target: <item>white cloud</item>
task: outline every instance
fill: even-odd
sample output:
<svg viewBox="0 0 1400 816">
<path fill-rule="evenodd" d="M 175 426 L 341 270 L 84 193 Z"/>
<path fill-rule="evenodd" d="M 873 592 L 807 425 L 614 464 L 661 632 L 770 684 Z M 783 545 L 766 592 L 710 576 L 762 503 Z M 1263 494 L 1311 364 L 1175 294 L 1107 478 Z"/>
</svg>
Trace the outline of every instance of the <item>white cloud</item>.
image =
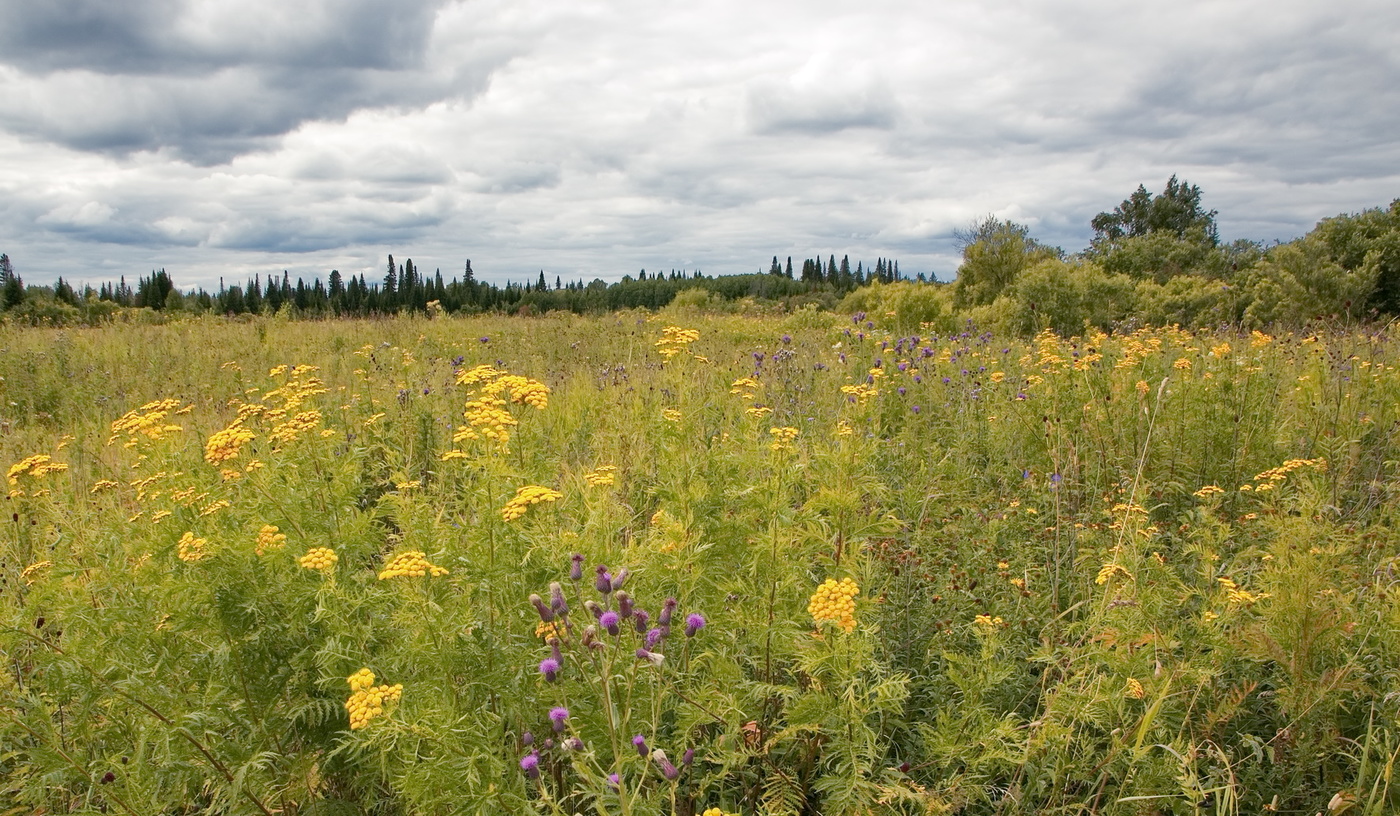
<svg viewBox="0 0 1400 816">
<path fill-rule="evenodd" d="M 1400 8 L 1389 2 L 1188 2 L 1171 6 L 1073 2 L 991 4 L 961 0 L 919 7 L 901 3 L 715 3 L 669 6 L 630 0 L 562 4 L 535 0 L 461 2 L 145 0 L 120 15 L 98 0 L 0 0 L 0 235 L 25 280 L 96 279 L 166 267 L 183 286 L 258 273 L 324 275 L 332 268 L 378 277 L 386 252 L 451 276 L 470 257 L 479 276 L 520 279 L 539 273 L 614 278 L 641 268 L 743 272 L 765 267 L 770 256 L 899 257 L 902 270 L 950 273 L 956 265 L 950 232 L 990 212 L 1024 221 L 1039 238 L 1074 250 L 1085 244 L 1092 214 L 1112 207 L 1140 183 L 1157 190 L 1173 172 L 1202 187 L 1226 238 L 1290 239 L 1324 216 L 1387 203 L 1400 192 L 1400 72 L 1388 34 L 1400 28 Z"/>
</svg>

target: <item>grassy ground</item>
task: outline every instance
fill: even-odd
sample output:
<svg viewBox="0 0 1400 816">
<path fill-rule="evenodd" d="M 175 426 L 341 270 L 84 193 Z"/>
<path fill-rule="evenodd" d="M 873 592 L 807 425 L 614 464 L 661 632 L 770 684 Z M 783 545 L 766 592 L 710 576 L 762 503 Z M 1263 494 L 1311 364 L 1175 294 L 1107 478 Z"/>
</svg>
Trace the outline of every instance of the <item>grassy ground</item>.
<svg viewBox="0 0 1400 816">
<path fill-rule="evenodd" d="M 950 337 L 889 330 L 880 316 L 636 314 L 311 323 L 202 320 L 63 331 L 0 329 L 0 465 L 8 468 L 5 530 L 0 535 L 0 813 L 264 814 L 651 813 L 1241 813 L 1390 812 L 1397 731 L 1396 472 L 1400 386 L 1396 342 L 1385 332 L 1277 336 L 1148 330 L 1125 336 L 1002 338 L 972 330 Z"/>
</svg>

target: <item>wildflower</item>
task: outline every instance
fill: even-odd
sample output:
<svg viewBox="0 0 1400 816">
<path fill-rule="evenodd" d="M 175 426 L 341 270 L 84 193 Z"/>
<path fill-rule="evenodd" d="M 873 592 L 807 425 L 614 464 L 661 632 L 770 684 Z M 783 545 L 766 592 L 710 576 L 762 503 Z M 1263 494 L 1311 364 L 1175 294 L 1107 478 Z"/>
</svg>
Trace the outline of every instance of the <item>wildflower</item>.
<svg viewBox="0 0 1400 816">
<path fill-rule="evenodd" d="M 386 702 L 396 702 L 400 700 L 403 688 L 402 684 L 388 685 L 375 685 L 376 676 L 367 668 L 363 668 L 346 678 L 352 692 L 345 704 L 350 720 L 351 730 L 357 730 L 366 726 L 370 721 L 384 712 Z"/>
<path fill-rule="evenodd" d="M 632 743 L 640 756 L 645 758 L 649 752 L 645 735 L 637 734 L 632 739 Z"/>
<path fill-rule="evenodd" d="M 1192 494 L 1200 499 L 1207 499 L 1214 496 L 1225 493 L 1223 489 L 1215 485 L 1207 485 Z"/>
<path fill-rule="evenodd" d="M 619 569 L 617 574 L 611 576 L 611 587 L 614 592 L 621 590 L 627 580 L 630 576 L 630 570 L 626 567 Z"/>
<path fill-rule="evenodd" d="M 672 422 L 679 422 L 682 417 L 681 413 L 678 409 L 667 408 L 662 411 L 662 418 L 667 421 Z"/>
<path fill-rule="evenodd" d="M 620 776 L 616 773 L 610 773 L 607 778 L 609 787 L 615 792 L 619 790 L 620 786 Z"/>
<path fill-rule="evenodd" d="M 665 778 L 669 781 L 674 781 L 679 777 L 680 771 L 671 763 L 662 749 L 658 748 L 651 753 L 652 759 L 656 762 Z"/>
<path fill-rule="evenodd" d="M 700 337 L 698 330 L 685 329 L 675 326 L 669 326 L 663 329 L 662 337 L 655 343 L 658 353 L 668 360 L 680 353 L 688 351 L 689 345 L 697 341 Z"/>
<path fill-rule="evenodd" d="M 274 525 L 265 525 L 259 530 L 255 546 L 255 554 L 262 557 L 267 551 L 278 550 L 285 546 L 287 538 L 285 534 L 279 532 L 279 528 Z"/>
<path fill-rule="evenodd" d="M 686 617 L 685 633 L 686 637 L 692 637 L 701 629 L 706 625 L 706 620 L 701 614 L 693 613 Z"/>
<path fill-rule="evenodd" d="M 550 584 L 551 597 L 550 602 L 550 608 L 558 616 L 563 617 L 567 615 L 568 611 L 568 606 L 563 594 L 562 587 L 557 581 Z"/>
<path fill-rule="evenodd" d="M 996 627 L 1004 625 L 1004 621 L 1001 617 L 984 614 L 980 614 L 975 616 L 973 623 L 980 628 L 987 630 Z"/>
<path fill-rule="evenodd" d="M 21 573 L 21 578 L 26 585 L 32 585 L 38 580 L 38 576 L 45 570 L 53 566 L 53 562 L 49 560 L 42 560 L 31 564 L 23 569 Z"/>
<path fill-rule="evenodd" d="M 1129 581 L 1135 580 L 1134 576 L 1125 568 L 1120 565 L 1113 563 L 1107 563 L 1102 566 L 1095 579 L 1095 583 L 1099 585 L 1104 585 L 1116 577 L 1121 577 Z"/>
<path fill-rule="evenodd" d="M 605 566 L 600 564 L 596 568 L 595 587 L 599 593 L 606 595 L 612 591 L 612 576 L 608 572 Z"/>
<path fill-rule="evenodd" d="M 566 722 L 570 715 L 568 709 L 563 707 L 554 707 L 549 712 L 548 717 L 552 724 L 553 730 L 557 733 L 562 733 L 566 727 Z"/>
<path fill-rule="evenodd" d="M 582 577 L 582 565 L 585 559 L 581 553 L 575 553 L 571 555 L 571 564 L 570 579 L 574 581 L 579 581 Z"/>
<path fill-rule="evenodd" d="M 532 780 L 538 779 L 540 775 L 539 767 L 539 755 L 536 751 L 532 751 L 519 761 L 520 767 L 527 777 Z"/>
<path fill-rule="evenodd" d="M 501 511 L 503 519 L 508 522 L 516 520 L 522 517 L 530 506 L 544 502 L 553 502 L 562 497 L 562 493 L 549 488 L 536 485 L 527 485 L 519 488 L 515 497 L 508 501 Z"/>
<path fill-rule="evenodd" d="M 537 594 L 532 593 L 529 597 L 529 601 L 536 609 L 541 618 L 542 625 L 550 623 L 555 619 L 554 611 L 546 605 L 541 597 Z"/>
<path fill-rule="evenodd" d="M 177 545 L 177 556 L 180 560 L 191 563 L 200 560 L 208 555 L 205 549 L 207 542 L 204 538 L 196 538 L 192 532 L 186 531 L 180 539 Z"/>
<path fill-rule="evenodd" d="M 244 445 L 256 437 L 254 432 L 243 427 L 231 426 L 215 433 L 206 441 L 204 457 L 209 464 L 216 466 L 239 456 Z"/>
<path fill-rule="evenodd" d="M 585 475 L 585 481 L 590 486 L 609 486 L 615 484 L 615 476 L 617 469 L 614 465 L 603 465 L 590 472 Z"/>
<path fill-rule="evenodd" d="M 635 652 L 636 657 L 640 660 L 648 662 L 654 667 L 659 667 L 663 664 L 664 656 L 660 653 L 652 651 L 646 648 L 639 648 Z"/>
<path fill-rule="evenodd" d="M 630 595 L 625 591 L 620 590 L 615 593 L 615 597 L 618 605 L 618 614 L 623 620 L 632 617 L 634 611 L 633 600 Z"/>
<path fill-rule="evenodd" d="M 333 549 L 325 547 L 316 547 L 311 549 L 304 555 L 298 559 L 298 564 L 304 568 L 310 570 L 329 572 L 338 560 L 338 556 Z"/>
<path fill-rule="evenodd" d="M 659 625 L 665 627 L 669 627 L 675 610 L 678 605 L 678 601 L 673 597 L 668 597 L 663 604 L 663 608 L 659 616 L 658 621 Z"/>
<path fill-rule="evenodd" d="M 617 636 L 620 631 L 620 617 L 617 612 L 611 611 L 607 611 L 602 614 L 599 619 L 599 625 L 612 636 Z"/>
<path fill-rule="evenodd" d="M 792 442 L 800 433 L 799 429 L 792 427 L 779 427 L 770 429 L 770 434 L 774 437 L 769 447 L 774 451 L 788 450 L 792 448 Z"/>
<path fill-rule="evenodd" d="M 1145 692 L 1143 685 L 1135 678 L 1130 677 L 1126 680 L 1124 694 L 1126 698 L 1138 700 L 1143 699 Z"/>
<path fill-rule="evenodd" d="M 635 629 L 638 634 L 643 634 L 647 631 L 650 620 L 650 615 L 646 610 L 639 608 L 634 609 L 632 617 Z"/>
<path fill-rule="evenodd" d="M 829 578 L 818 587 L 809 600 L 808 611 L 818 626 L 828 620 L 848 633 L 855 629 L 855 596 L 861 591 L 853 579 L 847 578 L 840 582 Z"/>
<path fill-rule="evenodd" d="M 646 649 L 654 649 L 666 635 L 665 631 L 659 627 L 647 630 L 644 641 Z"/>
<path fill-rule="evenodd" d="M 584 743 L 579 737 L 570 737 L 563 740 L 561 748 L 570 751 L 582 751 L 584 748 Z"/>
<path fill-rule="evenodd" d="M 426 575 L 441 576 L 450 573 L 447 569 L 430 563 L 422 551 L 411 550 L 400 553 L 390 560 L 379 574 L 377 579 L 382 580 L 401 576 L 416 577 L 422 577 Z"/>
<path fill-rule="evenodd" d="M 551 683 L 555 682 L 557 678 L 557 674 L 560 669 L 560 662 L 551 657 L 541 661 L 538 668 L 540 672 L 544 677 L 546 681 Z"/>
<path fill-rule="evenodd" d="M 38 454 L 26 458 L 12 465 L 7 472 L 7 481 L 12 486 L 18 485 L 18 476 L 27 474 L 35 478 L 42 478 L 52 472 L 60 472 L 68 470 L 68 464 L 54 461 L 48 454 Z"/>
</svg>

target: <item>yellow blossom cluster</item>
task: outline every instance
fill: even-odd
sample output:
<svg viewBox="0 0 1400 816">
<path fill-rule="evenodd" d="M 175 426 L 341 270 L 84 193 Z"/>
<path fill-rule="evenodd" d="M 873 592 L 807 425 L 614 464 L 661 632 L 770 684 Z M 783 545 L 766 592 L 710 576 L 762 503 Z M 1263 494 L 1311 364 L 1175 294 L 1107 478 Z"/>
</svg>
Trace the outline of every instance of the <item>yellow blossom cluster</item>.
<svg viewBox="0 0 1400 816">
<path fill-rule="evenodd" d="M 855 397 L 858 404 L 863 404 L 871 398 L 878 395 L 878 389 L 870 385 L 863 383 L 852 385 L 843 385 L 840 390 L 844 394 Z"/>
<path fill-rule="evenodd" d="M 741 814 L 724 812 L 718 807 L 711 807 L 702 812 L 702 816 L 739 816 Z"/>
<path fill-rule="evenodd" d="M 833 432 L 833 435 L 839 437 L 854 435 L 854 429 L 848 421 L 843 419 L 838 422 Z"/>
<path fill-rule="evenodd" d="M 305 569 L 321 571 L 330 571 L 338 560 L 338 555 L 329 547 L 316 547 L 311 549 L 304 555 L 298 558 L 298 564 Z"/>
<path fill-rule="evenodd" d="M 1328 464 L 1325 458 L 1309 459 L 1295 459 L 1286 460 L 1282 465 L 1265 471 L 1255 476 L 1255 481 L 1259 483 L 1254 489 L 1263 492 L 1274 489 L 1284 482 L 1293 471 L 1304 468 L 1310 468 L 1323 472 L 1327 471 Z"/>
<path fill-rule="evenodd" d="M 268 434 L 269 441 L 276 447 L 292 442 L 315 428 L 322 421 L 322 414 L 315 410 L 308 410 L 297 413 L 285 421 L 274 426 Z"/>
<path fill-rule="evenodd" d="M 267 417 L 274 422 L 294 414 L 309 397 L 329 392 L 323 382 L 318 378 L 310 375 L 319 370 L 316 366 L 302 365 L 280 365 L 269 370 L 269 378 L 287 378 L 282 385 L 264 395 L 262 401 L 266 406 L 281 402 L 278 408 L 265 411 Z"/>
<path fill-rule="evenodd" d="M 1095 583 L 1099 585 L 1103 585 L 1114 579 L 1120 577 L 1129 581 L 1135 580 L 1133 575 L 1127 569 L 1120 565 L 1115 563 L 1107 563 L 1102 566 L 1095 579 Z"/>
<path fill-rule="evenodd" d="M 1215 485 L 1206 485 L 1192 494 L 1198 498 L 1207 499 L 1224 493 L 1223 489 Z"/>
<path fill-rule="evenodd" d="M 754 394 L 756 390 L 762 387 L 761 381 L 751 376 L 745 376 L 734 381 L 731 386 L 731 394 L 735 394 L 742 395 L 743 399 L 750 400 L 754 398 Z"/>
<path fill-rule="evenodd" d="M 789 450 L 793 447 L 792 442 L 800 433 L 799 429 L 792 427 L 776 427 L 769 430 L 770 434 L 774 437 L 769 447 L 774 451 Z"/>
<path fill-rule="evenodd" d="M 688 351 L 689 345 L 697 341 L 700 337 L 698 330 L 684 329 L 673 325 L 663 329 L 662 336 L 655 344 L 659 354 L 668 360 L 678 354 Z"/>
<path fill-rule="evenodd" d="M 847 578 L 839 582 L 829 578 L 819 585 L 809 600 L 808 611 L 818 625 L 827 620 L 849 633 L 855 628 L 855 596 L 859 594 L 859 588 L 853 579 Z"/>
<path fill-rule="evenodd" d="M 51 456 L 44 454 L 36 454 L 21 460 L 10 467 L 7 472 L 7 480 L 9 485 L 14 486 L 18 485 L 18 478 L 23 475 L 27 475 L 37 478 L 41 478 L 52 472 L 59 472 L 68 470 L 68 464 L 54 461 Z"/>
<path fill-rule="evenodd" d="M 464 409 L 466 424 L 457 428 L 453 438 L 454 443 L 469 441 L 485 440 L 497 443 L 503 448 L 509 441 L 510 429 L 519 423 L 507 408 L 510 403 L 527 405 L 543 411 L 547 406 L 550 389 L 541 382 L 487 365 L 481 365 L 459 373 L 456 380 L 458 384 L 478 389 L 478 393 L 466 402 Z M 467 457 L 464 452 L 454 450 L 443 453 L 442 458 L 447 460 Z"/>
<path fill-rule="evenodd" d="M 553 502 L 562 497 L 562 493 L 546 487 L 535 485 L 527 485 L 519 488 L 515 497 L 508 501 L 501 511 L 503 519 L 508 522 L 516 520 L 522 517 L 530 506 L 543 502 Z"/>
<path fill-rule="evenodd" d="M 1252 593 L 1239 587 L 1233 580 L 1227 577 L 1222 577 L 1217 579 L 1221 586 L 1225 590 L 1227 603 L 1237 606 L 1250 606 L 1259 601 L 1271 597 L 1270 593 Z"/>
<path fill-rule="evenodd" d="M 1129 677 L 1126 681 L 1125 685 L 1124 696 L 1129 699 L 1141 700 L 1145 695 L 1145 690 L 1141 682 L 1135 678 Z"/>
<path fill-rule="evenodd" d="M 259 557 L 270 551 L 282 549 L 286 545 L 287 536 L 279 531 L 277 526 L 268 524 L 259 529 L 255 545 L 255 552 Z"/>
<path fill-rule="evenodd" d="M 101 479 L 94 482 L 89 492 L 92 493 L 96 493 L 117 487 L 119 484 L 117 481 L 108 479 Z"/>
<path fill-rule="evenodd" d="M 483 386 L 483 393 L 493 396 L 508 395 L 511 403 L 527 405 L 543 411 L 547 406 L 550 389 L 541 382 L 519 375 L 506 374 Z"/>
<path fill-rule="evenodd" d="M 177 544 L 177 556 L 181 561 L 190 562 L 196 562 L 209 555 L 206 549 L 207 543 L 206 539 L 196 537 L 192 532 L 186 531 L 179 540 Z"/>
<path fill-rule="evenodd" d="M 463 441 L 484 439 L 500 443 L 503 447 L 508 442 L 510 435 L 509 428 L 516 426 L 519 422 L 506 409 L 507 401 L 496 396 L 484 395 L 466 402 L 464 413 L 467 424 L 458 428 L 453 437 L 455 444 Z"/>
<path fill-rule="evenodd" d="M 375 686 L 376 677 L 368 668 L 362 668 L 347 678 L 351 693 L 345 704 L 349 716 L 351 730 L 357 730 L 366 726 L 370 721 L 384 713 L 385 702 L 398 702 L 401 698 L 403 688 L 402 684 Z"/>
<path fill-rule="evenodd" d="M 545 622 L 541 621 L 536 627 L 535 632 L 536 636 L 547 641 L 550 637 L 562 637 L 563 632 L 556 622 Z"/>
<path fill-rule="evenodd" d="M 772 407 L 759 405 L 755 405 L 744 409 L 747 415 L 756 419 L 760 419 L 773 413 Z"/>
<path fill-rule="evenodd" d="M 134 447 L 142 436 L 152 440 L 159 440 L 169 433 L 183 431 L 181 426 L 165 422 L 167 417 L 173 413 L 184 414 L 193 408 L 193 404 L 182 407 L 178 399 L 166 399 L 150 402 L 123 415 L 111 424 L 111 436 L 106 444 L 111 445 L 122 435 L 127 437 L 124 447 Z"/>
<path fill-rule="evenodd" d="M 1005 621 L 999 616 L 995 616 L 984 614 L 979 614 L 974 617 L 974 625 L 984 629 L 990 629 L 996 627 L 1005 626 Z"/>
<path fill-rule="evenodd" d="M 662 417 L 665 421 L 674 422 L 680 422 L 682 415 L 678 409 L 670 408 L 662 410 Z"/>
<path fill-rule="evenodd" d="M 603 465 L 585 474 L 585 481 L 590 486 L 609 486 L 615 484 L 615 480 L 617 468 L 612 465 Z"/>
<path fill-rule="evenodd" d="M 231 459 L 237 459 L 244 446 L 253 440 L 257 436 L 246 428 L 233 425 L 215 432 L 204 445 L 204 460 L 212 465 L 221 465 Z"/>
<path fill-rule="evenodd" d="M 396 577 L 422 577 L 427 575 L 438 576 L 446 575 L 450 572 L 445 568 L 433 564 L 427 560 L 425 553 L 421 551 L 412 550 L 402 552 L 392 558 L 378 576 L 378 580 L 385 580 Z"/>
</svg>

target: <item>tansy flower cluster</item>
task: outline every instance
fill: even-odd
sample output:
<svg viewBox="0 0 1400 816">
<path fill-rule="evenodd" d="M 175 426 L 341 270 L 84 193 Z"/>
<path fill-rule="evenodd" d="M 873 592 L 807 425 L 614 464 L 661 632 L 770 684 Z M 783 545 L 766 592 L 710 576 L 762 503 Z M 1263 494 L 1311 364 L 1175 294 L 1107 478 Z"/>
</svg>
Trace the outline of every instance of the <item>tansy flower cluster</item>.
<svg viewBox="0 0 1400 816">
<path fill-rule="evenodd" d="M 237 457 L 245 444 L 255 438 L 255 433 L 243 427 L 232 426 L 214 433 L 206 442 L 204 457 L 207 462 L 212 465 L 218 465 Z"/>
<path fill-rule="evenodd" d="M 717 807 L 711 807 L 702 812 L 702 816 L 741 816 L 738 814 L 725 812 Z"/>
<path fill-rule="evenodd" d="M 985 629 L 989 629 L 1004 625 L 1004 620 L 999 616 L 993 616 L 985 614 L 979 614 L 974 617 L 974 625 Z"/>
<path fill-rule="evenodd" d="M 21 578 L 26 585 L 31 585 L 37 581 L 39 574 L 53 565 L 53 562 L 49 560 L 42 560 L 31 564 L 23 569 L 21 573 Z"/>
<path fill-rule="evenodd" d="M 179 399 L 166 399 L 148 403 L 125 414 L 111 424 L 111 436 L 106 444 L 111 445 L 122 435 L 127 437 L 124 447 L 134 447 L 142 436 L 152 440 L 159 440 L 169 433 L 183 431 L 182 427 L 165 421 L 166 417 L 173 413 L 185 413 L 194 408 L 192 404 L 182 408 Z"/>
<path fill-rule="evenodd" d="M 834 579 L 828 578 L 818 587 L 809 600 L 808 611 L 818 626 L 825 621 L 831 622 L 849 633 L 856 627 L 854 597 L 861 591 L 853 579 L 847 578 L 839 582 Z"/>
<path fill-rule="evenodd" d="M 351 729 L 356 730 L 364 727 L 372 720 L 383 713 L 386 702 L 396 702 L 400 700 L 403 688 L 402 684 L 375 686 L 376 677 L 368 668 L 363 668 L 346 678 L 352 692 L 345 705 L 349 715 Z"/>
<path fill-rule="evenodd" d="M 668 360 L 676 355 L 687 351 L 690 344 L 698 341 L 700 335 L 697 330 L 685 329 L 675 326 L 667 326 L 663 331 L 662 336 L 655 344 L 659 354 Z"/>
<path fill-rule="evenodd" d="M 195 562 L 209 555 L 205 548 L 207 544 L 206 539 L 196 537 L 192 532 L 186 531 L 179 540 L 177 546 L 177 557 L 181 560 L 187 562 Z"/>
<path fill-rule="evenodd" d="M 562 497 L 562 493 L 546 487 L 535 485 L 527 485 L 519 488 L 515 497 L 508 501 L 501 511 L 503 519 L 508 522 L 516 520 L 522 517 L 530 506 L 543 502 L 553 502 Z"/>
<path fill-rule="evenodd" d="M 774 437 L 769 447 L 774 451 L 788 450 L 792 448 L 792 441 L 799 435 L 800 431 L 794 427 L 777 427 L 770 429 L 770 434 Z"/>
<path fill-rule="evenodd" d="M 615 483 L 616 466 L 610 465 L 602 465 L 585 475 L 585 481 L 590 486 L 609 486 Z"/>
<path fill-rule="evenodd" d="M 270 551 L 279 550 L 285 546 L 287 538 L 285 534 L 279 532 L 279 528 L 274 525 L 264 525 L 260 530 L 257 537 L 255 547 L 255 552 L 259 557 Z"/>
<path fill-rule="evenodd" d="M 338 560 L 338 556 L 332 548 L 322 547 L 314 547 L 298 559 L 298 564 L 307 570 L 329 571 Z"/>
<path fill-rule="evenodd" d="M 322 421 L 322 414 L 315 410 L 306 410 L 298 413 L 285 421 L 274 426 L 268 434 L 269 441 L 276 447 L 292 442 L 314 429 Z"/>
<path fill-rule="evenodd" d="M 1095 583 L 1099 585 L 1103 585 L 1116 578 L 1120 577 L 1130 581 L 1134 580 L 1134 576 L 1127 569 L 1120 565 L 1115 563 L 1107 563 L 1102 566 L 1095 579 Z"/>
<path fill-rule="evenodd" d="M 1237 606 L 1250 606 L 1259 601 L 1271 597 L 1269 593 L 1252 593 L 1239 587 L 1233 580 L 1227 577 L 1222 577 L 1217 579 L 1221 586 L 1225 590 L 1227 603 Z"/>
<path fill-rule="evenodd" d="M 506 407 L 511 403 L 527 405 L 541 410 L 547 407 L 549 388 L 539 381 L 518 375 L 513 375 L 489 365 L 481 365 L 457 374 L 457 384 L 477 388 L 478 393 L 466 402 L 464 412 L 466 424 L 457 428 L 453 438 L 454 444 L 465 441 L 486 440 L 495 442 L 504 447 L 510 439 L 510 428 L 519 424 Z M 450 451 L 442 455 L 443 459 L 465 458 L 467 454 L 461 451 Z"/>
<path fill-rule="evenodd" d="M 18 476 L 27 475 L 37 478 L 41 478 L 52 472 L 59 472 L 68 470 L 69 464 L 53 461 L 51 456 L 44 454 L 36 454 L 19 461 L 10 467 L 7 472 L 7 480 L 9 485 L 14 486 L 18 485 Z"/>
<path fill-rule="evenodd" d="M 1286 480 L 1289 474 L 1296 470 L 1304 468 L 1312 468 L 1325 473 L 1327 469 L 1327 461 L 1323 458 L 1315 459 L 1289 459 L 1279 466 L 1265 471 L 1255 476 L 1255 481 L 1259 483 L 1254 489 L 1260 492 L 1265 492 L 1276 488 Z M 1240 489 L 1244 490 L 1248 488 L 1247 484 Z"/>
<path fill-rule="evenodd" d="M 450 572 L 445 568 L 433 564 L 428 561 L 424 552 L 413 550 L 400 553 L 392 558 L 378 576 L 379 581 L 397 577 L 422 577 L 427 575 L 438 576 L 446 575 Z"/>
</svg>

